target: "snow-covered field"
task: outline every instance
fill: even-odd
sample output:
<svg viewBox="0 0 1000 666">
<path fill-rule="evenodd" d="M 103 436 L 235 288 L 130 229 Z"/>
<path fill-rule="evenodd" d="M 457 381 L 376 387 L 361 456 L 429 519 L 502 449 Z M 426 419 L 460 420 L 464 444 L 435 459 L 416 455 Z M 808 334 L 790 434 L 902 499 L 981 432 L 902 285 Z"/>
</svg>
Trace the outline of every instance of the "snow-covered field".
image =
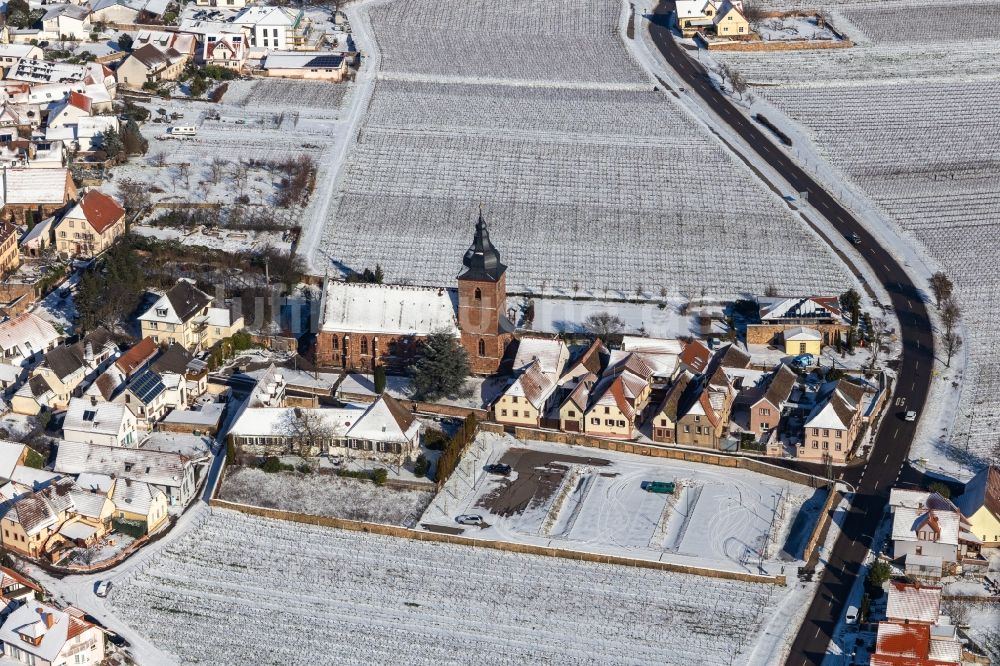
<svg viewBox="0 0 1000 666">
<path fill-rule="evenodd" d="M 292 245 L 292 232 L 268 232 L 247 230 L 207 229 L 200 225 L 192 229 L 182 229 L 174 227 L 162 227 L 135 225 L 131 229 L 136 234 L 161 240 L 176 241 L 185 246 L 199 246 L 235 254 L 240 252 L 259 253 L 269 249 L 289 253 Z"/>
<path fill-rule="evenodd" d="M 928 457 L 933 465 L 959 471 L 956 462 L 967 465 L 983 459 L 1000 436 L 1000 371 L 995 362 L 1000 349 L 1000 275 L 994 260 L 1000 248 L 1000 144 L 997 139 L 1000 122 L 1000 75 L 993 63 L 1000 52 L 1000 32 L 989 18 L 1000 11 L 995 3 L 919 6 L 912 3 L 822 2 L 835 24 L 857 42 L 855 48 L 828 52 L 724 53 L 717 55 L 752 82 L 772 84 L 752 91 L 800 126 L 803 139 L 792 152 L 800 159 L 813 152 L 840 172 L 848 188 L 868 200 L 883 219 L 898 227 L 899 234 L 953 278 L 957 296 L 965 312 L 967 364 L 964 370 L 938 368 L 937 402 L 960 405 L 941 413 L 942 424 L 925 429 L 913 449 L 914 455 Z M 985 18 L 974 25 L 958 20 L 965 11 Z M 961 382 L 961 397 L 957 393 L 952 382 Z M 945 428 L 957 416 L 949 437 Z"/>
<path fill-rule="evenodd" d="M 216 509 L 203 525 L 171 543 L 146 568 L 117 583 L 107 601 L 117 615 L 182 664 L 248 664 L 380 663 L 385 664 L 495 663 L 720 664 L 745 663 L 763 628 L 794 594 L 794 589 L 525 555 L 461 546 L 422 542 L 287 523 Z"/>
<path fill-rule="evenodd" d="M 340 177 L 314 269 L 382 266 L 389 280 L 451 285 L 480 204 L 505 259 L 511 289 L 542 293 L 579 288 L 631 294 L 640 288 L 674 294 L 710 292 L 733 296 L 773 284 L 785 291 L 809 293 L 843 289 L 851 279 L 824 244 L 736 158 L 656 85 L 627 50 L 620 31 L 623 4 L 614 0 L 491 3 L 484 0 L 423 1 L 378 3 L 369 11 L 382 66 L 361 131 Z M 754 251 L 748 253 L 744 238 L 754 236 Z"/>
<path fill-rule="evenodd" d="M 223 482 L 220 498 L 233 502 L 308 514 L 407 526 L 412 527 L 433 497 L 433 491 L 403 490 L 382 486 L 351 478 L 343 478 L 328 474 L 268 473 L 254 468 L 240 468 L 235 471 L 228 472 Z"/>
<path fill-rule="evenodd" d="M 687 565 L 757 573 L 762 560 L 764 570 L 774 573 L 798 559 L 825 498 L 824 492 L 747 471 L 539 442 L 522 443 L 510 437 L 484 434 L 422 517 L 421 525 L 455 526 L 454 517 L 465 512 L 481 515 L 488 528 L 466 527 L 465 536 L 526 543 L 682 563 Z M 679 487 L 673 496 L 648 493 L 639 487 L 644 480 L 675 481 Z M 482 466 L 499 460 L 515 468 L 510 479 L 484 473 Z"/>
</svg>

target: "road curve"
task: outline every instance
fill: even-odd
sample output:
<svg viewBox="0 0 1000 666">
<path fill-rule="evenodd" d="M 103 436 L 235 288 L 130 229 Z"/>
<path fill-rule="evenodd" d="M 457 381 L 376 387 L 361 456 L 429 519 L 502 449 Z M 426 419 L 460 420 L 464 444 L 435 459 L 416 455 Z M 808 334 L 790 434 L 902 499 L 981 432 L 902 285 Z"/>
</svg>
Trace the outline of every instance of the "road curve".
<svg viewBox="0 0 1000 666">
<path fill-rule="evenodd" d="M 700 96 L 711 109 L 798 192 L 807 192 L 810 205 L 846 237 L 856 233 L 861 239 L 860 253 L 889 295 L 899 320 L 903 351 L 893 403 L 874 442 L 868 461 L 861 474 L 851 510 L 845 520 L 820 582 L 818 591 L 792 646 L 786 662 L 789 666 L 821 664 L 832 636 L 886 507 L 889 490 L 898 478 L 918 424 L 903 421 L 898 414 L 906 410 L 914 410 L 921 414 L 929 391 L 934 359 L 934 344 L 931 324 L 921 292 L 889 251 L 882 247 L 861 223 L 814 180 L 793 162 L 784 149 L 777 145 L 723 96 L 710 82 L 704 69 L 689 57 L 675 41 L 669 27 L 670 14 L 674 11 L 674 0 L 661 0 L 650 19 L 650 33 L 654 44 L 691 92 Z"/>
</svg>

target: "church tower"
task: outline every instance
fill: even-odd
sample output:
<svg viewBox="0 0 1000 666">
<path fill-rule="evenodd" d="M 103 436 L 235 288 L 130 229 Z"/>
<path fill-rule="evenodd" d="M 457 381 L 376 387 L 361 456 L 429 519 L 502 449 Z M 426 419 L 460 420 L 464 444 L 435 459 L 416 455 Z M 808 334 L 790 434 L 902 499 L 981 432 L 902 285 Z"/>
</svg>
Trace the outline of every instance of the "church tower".
<svg viewBox="0 0 1000 666">
<path fill-rule="evenodd" d="M 501 262 L 499 253 L 491 242 L 481 209 L 472 244 L 464 256 L 462 272 L 458 275 L 458 325 L 461 332 L 461 343 L 467 352 L 472 372 L 478 374 L 491 374 L 497 371 L 511 337 L 513 328 L 506 316 L 506 287 L 505 276 L 506 266 Z"/>
</svg>

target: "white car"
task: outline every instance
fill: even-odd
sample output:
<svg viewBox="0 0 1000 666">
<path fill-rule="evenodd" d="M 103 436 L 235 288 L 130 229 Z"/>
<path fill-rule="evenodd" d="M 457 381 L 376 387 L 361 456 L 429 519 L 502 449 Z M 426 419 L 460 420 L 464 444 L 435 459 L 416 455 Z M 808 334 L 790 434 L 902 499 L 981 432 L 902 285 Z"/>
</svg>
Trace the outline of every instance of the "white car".
<svg viewBox="0 0 1000 666">
<path fill-rule="evenodd" d="M 848 607 L 845 618 L 847 624 L 852 625 L 856 624 L 858 621 L 859 611 L 856 606 L 852 605 Z"/>
<path fill-rule="evenodd" d="M 904 419 L 908 422 L 915 422 L 917 418 L 917 412 L 911 410 L 906 412 Z"/>
<path fill-rule="evenodd" d="M 472 525 L 483 526 L 483 520 L 482 516 L 475 514 L 462 514 L 455 518 L 456 522 L 463 525 Z"/>
<path fill-rule="evenodd" d="M 112 583 L 109 581 L 99 581 L 95 589 L 95 594 L 99 597 L 103 598 L 107 596 L 111 589 Z"/>
</svg>

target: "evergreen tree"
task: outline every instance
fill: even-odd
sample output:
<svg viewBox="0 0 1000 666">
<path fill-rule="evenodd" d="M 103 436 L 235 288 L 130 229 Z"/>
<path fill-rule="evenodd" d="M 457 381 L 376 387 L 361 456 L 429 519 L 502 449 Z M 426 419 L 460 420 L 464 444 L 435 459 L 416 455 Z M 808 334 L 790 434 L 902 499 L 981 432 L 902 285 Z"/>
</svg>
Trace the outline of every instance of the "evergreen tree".
<svg viewBox="0 0 1000 666">
<path fill-rule="evenodd" d="M 459 393 L 469 375 L 470 371 L 467 355 L 464 349 L 453 335 L 446 331 L 437 331 L 430 334 L 424 342 L 421 359 L 410 369 L 416 397 L 425 400 L 432 400 L 442 397 L 453 397 Z"/>
<path fill-rule="evenodd" d="M 138 123 L 133 119 L 129 119 L 124 130 L 123 141 L 123 149 L 127 155 L 144 155 L 148 149 L 148 140 L 143 137 L 140 131 Z"/>
<path fill-rule="evenodd" d="M 117 42 L 119 51 L 130 52 L 132 51 L 133 43 L 133 39 L 130 35 L 126 33 L 122 33 L 118 38 Z"/>
<path fill-rule="evenodd" d="M 385 391 L 386 381 L 386 374 L 385 367 L 379 364 L 374 371 L 374 385 L 376 394 L 380 395 Z"/>
</svg>

